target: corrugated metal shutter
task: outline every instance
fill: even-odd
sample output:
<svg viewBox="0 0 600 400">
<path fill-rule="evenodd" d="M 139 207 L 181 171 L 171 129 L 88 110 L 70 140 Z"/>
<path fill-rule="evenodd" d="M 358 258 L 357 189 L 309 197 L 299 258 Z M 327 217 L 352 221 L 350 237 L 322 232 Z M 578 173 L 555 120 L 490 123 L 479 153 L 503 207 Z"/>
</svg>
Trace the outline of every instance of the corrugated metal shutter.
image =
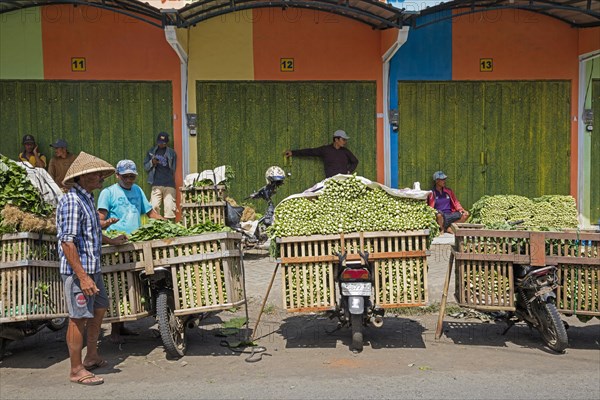
<svg viewBox="0 0 600 400">
<path fill-rule="evenodd" d="M 81 150 L 104 159 L 114 165 L 121 159 L 130 159 L 136 162 L 140 175 L 137 182 L 149 197 L 150 191 L 142 164 L 146 150 L 154 144 L 157 133 L 161 131 L 173 132 L 172 117 L 172 90 L 170 82 L 137 82 L 91 81 L 81 82 L 59 81 L 0 81 L 0 129 L 3 134 L 3 142 L 1 152 L 15 160 L 21 150 L 21 136 L 29 133 L 34 135 L 41 151 L 50 159 L 54 152 L 48 145 L 58 138 L 65 138 L 69 144 L 69 151 L 76 154 Z M 110 178 L 109 183 L 113 183 L 115 178 Z"/>
<path fill-rule="evenodd" d="M 333 131 L 344 128 L 351 138 L 347 147 L 360 159 L 357 174 L 376 179 L 376 82 L 206 82 L 198 81 L 197 86 L 198 134 L 198 170 L 210 169 L 220 165 L 232 165 L 236 175 L 230 194 L 239 201 L 264 184 L 264 174 L 269 165 L 279 165 L 292 174 L 278 193 L 277 199 L 305 190 L 324 178 L 322 160 L 294 157 L 292 167 L 284 165 L 284 150 L 320 146 L 332 142 Z"/>
<path fill-rule="evenodd" d="M 419 180 L 426 189 L 432 185 L 432 172 L 443 169 L 449 176 L 448 186 L 455 190 L 463 206 L 469 207 L 483 195 L 504 194 L 516 194 L 532 197 L 548 194 L 569 194 L 570 124 L 570 83 L 565 81 L 511 81 L 489 82 L 399 82 L 399 187 L 406 187 Z"/>
</svg>

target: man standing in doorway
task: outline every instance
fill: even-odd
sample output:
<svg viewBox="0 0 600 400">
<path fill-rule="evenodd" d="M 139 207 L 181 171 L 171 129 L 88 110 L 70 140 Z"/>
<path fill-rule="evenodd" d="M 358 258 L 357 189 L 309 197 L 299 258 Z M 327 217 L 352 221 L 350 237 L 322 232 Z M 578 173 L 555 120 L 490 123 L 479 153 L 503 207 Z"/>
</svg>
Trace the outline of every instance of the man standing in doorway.
<svg viewBox="0 0 600 400">
<path fill-rule="evenodd" d="M 323 160 L 326 179 L 337 174 L 350 174 L 354 172 L 358 164 L 358 160 L 351 151 L 345 147 L 349 138 L 345 131 L 341 130 L 336 130 L 333 135 L 333 143 L 319 147 L 296 150 L 288 150 L 284 153 L 286 157 L 297 156 L 308 156 L 319 157 Z"/>
<path fill-rule="evenodd" d="M 160 214 L 161 202 L 163 205 L 164 217 L 171 220 L 175 218 L 177 209 L 176 202 L 175 177 L 176 163 L 176 155 L 175 151 L 167 146 L 169 139 L 169 135 L 164 132 L 160 132 L 157 137 L 156 145 L 149 150 L 144 160 L 144 168 L 148 173 L 148 183 L 152 185 L 151 197 L 150 201 L 155 211 Z"/>
</svg>

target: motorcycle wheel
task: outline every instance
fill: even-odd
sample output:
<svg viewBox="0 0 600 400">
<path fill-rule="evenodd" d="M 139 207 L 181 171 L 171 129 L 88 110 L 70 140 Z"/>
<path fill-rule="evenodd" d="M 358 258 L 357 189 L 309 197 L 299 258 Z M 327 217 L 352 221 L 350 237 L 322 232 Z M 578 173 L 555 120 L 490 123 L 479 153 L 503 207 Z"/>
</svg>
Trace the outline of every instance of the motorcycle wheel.
<svg viewBox="0 0 600 400">
<path fill-rule="evenodd" d="M 0 360 L 2 360 L 4 356 L 6 347 L 10 341 L 9 339 L 4 338 L 0 338 Z"/>
<path fill-rule="evenodd" d="M 48 321 L 46 325 L 50 330 L 55 331 L 59 331 L 63 329 L 64 327 L 68 325 L 69 320 L 66 316 L 62 318 L 54 318 Z"/>
<path fill-rule="evenodd" d="M 355 351 L 359 352 L 363 350 L 363 314 L 350 314 L 350 322 L 351 326 L 352 342 L 351 349 Z"/>
<path fill-rule="evenodd" d="M 551 349 L 559 353 L 564 352 L 568 345 L 568 336 L 564 325 L 554 304 L 536 301 L 534 304 L 533 309 L 534 313 L 540 324 L 539 324 L 538 329 L 545 344 Z"/>
<path fill-rule="evenodd" d="M 186 329 L 185 325 L 182 320 L 174 315 L 174 302 L 172 293 L 167 290 L 159 290 L 156 303 L 157 311 L 157 316 L 161 338 L 166 351 L 171 357 L 179 358 L 185 355 L 187 342 Z"/>
</svg>

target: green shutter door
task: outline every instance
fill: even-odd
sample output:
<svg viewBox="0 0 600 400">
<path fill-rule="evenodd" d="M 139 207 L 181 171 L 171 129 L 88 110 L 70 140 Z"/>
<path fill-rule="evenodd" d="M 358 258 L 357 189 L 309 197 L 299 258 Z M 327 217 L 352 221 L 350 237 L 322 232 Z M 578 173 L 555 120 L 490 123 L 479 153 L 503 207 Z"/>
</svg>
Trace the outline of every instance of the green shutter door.
<svg viewBox="0 0 600 400">
<path fill-rule="evenodd" d="M 591 134 L 591 151 L 590 158 L 591 162 L 590 175 L 591 180 L 590 201 L 591 206 L 590 211 L 590 222 L 595 225 L 600 219 L 600 79 L 594 79 L 592 87 L 592 105 L 594 118 L 593 127 L 594 128 Z"/>
<path fill-rule="evenodd" d="M 34 135 L 42 152 L 50 159 L 53 152 L 48 145 L 58 138 L 65 138 L 69 144 L 69 150 L 74 153 L 82 151 L 98 156 L 114 165 L 121 159 L 130 159 L 136 162 L 140 175 L 137 182 L 149 196 L 150 191 L 142 164 L 145 153 L 154 143 L 158 132 L 165 131 L 172 135 L 172 90 L 170 82 L 107 82 L 103 81 L 85 82 L 53 81 L 0 81 L 0 129 L 6 139 L 2 146 L 2 153 L 16 160 L 21 148 L 21 137 L 29 132 Z M 114 178 L 110 178 L 109 183 L 114 182 Z"/>
<path fill-rule="evenodd" d="M 198 170 L 211 169 L 221 165 L 231 165 L 236 175 L 229 194 L 239 202 L 264 184 L 264 173 L 270 165 L 279 165 L 292 174 L 278 193 L 278 199 L 304 190 L 324 178 L 323 165 L 319 159 L 293 157 L 291 166 L 284 165 L 284 150 L 320 146 L 332 142 L 332 134 L 337 129 L 345 129 L 351 138 L 347 147 L 360 159 L 357 174 L 376 179 L 376 86 L 373 82 L 209 82 L 198 81 L 196 86 L 197 92 L 198 128 Z"/>
<path fill-rule="evenodd" d="M 519 82 L 504 81 L 496 82 L 399 82 L 399 187 L 410 186 L 413 181 L 421 181 L 423 187 L 430 187 L 432 172 L 443 169 L 449 176 L 448 186 L 454 189 L 464 207 L 469 207 L 483 195 L 504 194 L 516 194 L 532 197 L 548 194 L 569 194 L 570 114 L 569 82 L 558 81 Z"/>
</svg>

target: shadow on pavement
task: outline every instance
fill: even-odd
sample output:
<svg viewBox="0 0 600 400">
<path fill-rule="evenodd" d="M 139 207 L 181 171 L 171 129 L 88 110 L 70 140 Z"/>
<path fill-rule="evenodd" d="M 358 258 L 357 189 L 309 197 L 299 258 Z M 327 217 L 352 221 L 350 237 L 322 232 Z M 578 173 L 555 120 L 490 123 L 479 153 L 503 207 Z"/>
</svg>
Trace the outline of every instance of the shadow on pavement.
<svg viewBox="0 0 600 400">
<path fill-rule="evenodd" d="M 515 324 L 505 335 L 501 335 L 507 326 L 505 322 L 493 322 L 487 323 L 481 322 L 451 321 L 444 321 L 442 341 L 446 338 L 457 344 L 478 346 L 499 347 L 507 347 L 508 342 L 519 346 L 528 348 L 537 349 L 553 354 L 558 354 L 547 348 L 543 342 L 541 336 L 537 330 L 529 328 L 525 323 Z M 599 339 L 600 337 L 600 325 L 592 325 L 588 326 L 571 326 L 567 331 L 569 339 L 569 348 L 586 349 L 600 349 Z"/>
<path fill-rule="evenodd" d="M 338 344 L 349 347 L 351 343 L 351 332 L 349 326 L 336 329 L 338 325 L 336 319 L 332 320 L 322 315 L 298 315 L 284 319 L 278 332 L 286 342 L 286 348 L 336 348 Z M 397 318 L 384 318 L 384 325 L 380 328 L 369 326 L 363 327 L 364 344 L 374 349 L 401 348 L 426 348 L 423 338 L 424 327 L 414 320 Z"/>
</svg>

